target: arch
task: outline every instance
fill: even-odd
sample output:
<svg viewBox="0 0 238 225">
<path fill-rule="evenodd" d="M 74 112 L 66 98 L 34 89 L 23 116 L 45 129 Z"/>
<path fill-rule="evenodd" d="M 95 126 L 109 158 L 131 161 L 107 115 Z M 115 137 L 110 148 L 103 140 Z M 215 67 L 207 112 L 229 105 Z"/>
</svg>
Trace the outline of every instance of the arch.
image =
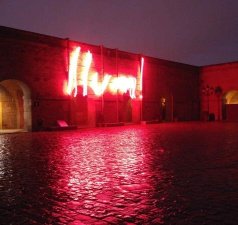
<svg viewBox="0 0 238 225">
<path fill-rule="evenodd" d="M 226 100 L 226 104 L 238 104 L 238 90 L 230 90 L 232 91 L 228 91 L 224 96 L 225 100 Z"/>
<path fill-rule="evenodd" d="M 238 90 L 231 90 L 227 92 L 223 95 L 222 104 L 222 115 L 223 119 L 230 121 L 238 121 Z"/>
<path fill-rule="evenodd" d="M 24 83 L 18 80 L 8 79 L 10 80 L 4 80 L 0 82 L 0 130 L 4 130 L 15 129 L 19 130 L 31 131 L 32 127 L 31 110 L 31 95 L 29 87 Z"/>
</svg>

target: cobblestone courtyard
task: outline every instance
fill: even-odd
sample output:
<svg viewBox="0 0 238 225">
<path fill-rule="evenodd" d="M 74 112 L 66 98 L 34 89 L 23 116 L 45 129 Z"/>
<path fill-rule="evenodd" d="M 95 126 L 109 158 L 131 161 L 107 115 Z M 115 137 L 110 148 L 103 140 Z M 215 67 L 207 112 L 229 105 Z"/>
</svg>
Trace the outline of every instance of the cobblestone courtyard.
<svg viewBox="0 0 238 225">
<path fill-rule="evenodd" d="M 149 224 L 195 225 L 210 224 L 221 225 L 238 224 L 238 123 L 212 123 L 168 123 L 107 128 L 85 129 L 76 131 L 5 134 L 0 135 L 0 224 L 17 224 L 67 224 L 71 225 L 94 224 L 98 225 L 117 224 Z"/>
</svg>

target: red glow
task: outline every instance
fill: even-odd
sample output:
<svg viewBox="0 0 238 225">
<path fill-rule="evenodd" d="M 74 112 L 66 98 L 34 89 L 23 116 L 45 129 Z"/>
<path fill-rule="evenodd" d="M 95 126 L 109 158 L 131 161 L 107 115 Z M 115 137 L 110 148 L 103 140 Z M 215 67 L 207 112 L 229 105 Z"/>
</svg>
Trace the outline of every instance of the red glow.
<svg viewBox="0 0 238 225">
<path fill-rule="evenodd" d="M 143 75 L 144 63 L 144 59 L 145 58 L 141 57 L 141 62 L 140 75 L 140 90 L 142 93 L 143 85 Z"/>
<path fill-rule="evenodd" d="M 71 94 L 73 90 L 75 90 L 74 95 L 75 97 L 77 94 L 77 67 L 80 50 L 80 47 L 78 47 L 74 49 L 70 57 L 70 61 L 69 68 L 68 77 L 67 94 Z"/>
<path fill-rule="evenodd" d="M 93 90 L 96 95 L 99 96 L 103 94 L 105 90 L 108 85 L 110 78 L 111 80 L 111 75 L 107 75 L 107 73 L 104 77 L 101 85 L 99 85 L 98 78 L 98 73 L 95 73 L 92 77 L 92 82 L 91 80 L 90 86 Z"/>
<path fill-rule="evenodd" d="M 92 55 L 90 51 L 89 50 L 86 54 L 86 55 L 83 62 L 83 66 L 84 66 L 82 74 L 83 91 L 83 96 L 86 96 L 87 94 L 88 79 L 88 75 L 92 60 Z"/>
<path fill-rule="evenodd" d="M 77 72 L 78 66 L 78 62 L 80 55 L 80 47 L 76 47 L 73 51 L 70 57 L 69 74 L 68 79 L 67 92 L 70 96 L 74 89 L 74 96 L 78 95 L 77 94 L 77 85 L 82 85 L 83 89 L 83 96 L 86 96 L 88 93 L 88 86 L 92 89 L 95 95 L 100 96 L 105 92 L 107 88 L 113 93 L 118 93 L 123 94 L 129 92 L 131 98 L 136 98 L 136 86 L 142 93 L 142 80 L 143 74 L 144 58 L 141 58 L 141 63 L 139 72 L 138 81 L 140 78 L 140 82 L 137 86 L 137 79 L 132 75 L 127 75 L 119 74 L 118 76 L 114 76 L 106 74 L 100 83 L 97 72 L 89 73 L 91 68 L 92 60 L 92 55 L 90 51 L 82 55 L 82 70 L 79 75 Z"/>
<path fill-rule="evenodd" d="M 121 93 L 126 93 L 128 90 L 131 98 L 135 98 L 136 82 L 136 78 L 129 76 L 130 77 L 124 76 L 123 75 L 121 76 L 112 78 L 112 80 L 110 86 L 110 90 L 114 93 L 118 91 Z"/>
<path fill-rule="evenodd" d="M 118 211 L 118 203 L 126 207 L 122 209 L 132 213 L 140 211 L 148 210 L 148 204 L 138 204 L 137 208 L 128 201 L 121 201 L 121 198 L 115 198 L 115 196 L 122 196 L 126 199 L 131 199 L 134 192 L 143 192 L 143 202 L 149 202 L 153 201 L 147 197 L 151 197 L 150 192 L 154 188 L 152 183 L 150 177 L 153 172 L 148 165 L 151 161 L 150 155 L 148 156 L 144 142 L 147 133 L 137 128 L 133 128 L 129 130 L 124 130 L 118 136 L 118 129 L 101 130 L 103 135 L 99 135 L 98 131 L 84 132 L 79 133 L 75 132 L 68 134 L 66 138 L 56 138 L 52 141 L 61 147 L 54 149 L 47 154 L 48 162 L 54 162 L 54 170 L 49 174 L 52 178 L 49 183 L 50 187 L 55 195 L 62 196 L 63 201 L 65 198 L 64 207 L 60 208 L 61 211 L 58 214 L 59 206 L 57 201 L 53 209 L 57 211 L 57 215 L 72 217 L 72 210 L 85 211 L 85 209 L 94 210 L 93 206 L 100 208 L 106 206 L 115 215 Z M 97 224 L 98 220 L 93 217 L 85 216 L 85 224 Z M 163 178 L 160 173 L 155 173 L 161 181 Z M 98 210 L 96 213 L 105 216 L 105 213 Z M 76 219 L 84 218 L 80 216 Z M 108 148 L 110 152 L 105 151 Z"/>
<path fill-rule="evenodd" d="M 70 95 L 69 92 L 68 88 L 69 90 L 68 85 L 68 84 L 67 80 L 64 80 L 63 83 L 63 94 L 66 95 Z"/>
</svg>

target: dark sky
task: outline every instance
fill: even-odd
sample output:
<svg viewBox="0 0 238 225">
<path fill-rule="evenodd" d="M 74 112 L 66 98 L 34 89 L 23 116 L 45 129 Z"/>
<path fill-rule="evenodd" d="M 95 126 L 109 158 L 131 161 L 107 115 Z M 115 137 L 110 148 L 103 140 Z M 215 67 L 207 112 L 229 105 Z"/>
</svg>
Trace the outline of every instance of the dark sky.
<svg viewBox="0 0 238 225">
<path fill-rule="evenodd" d="M 91 44 L 102 45 L 106 47 L 113 48 L 160 58 L 199 66 L 234 61 L 238 61 L 238 0 L 0 0 L 0 25 L 65 38 L 67 37 L 74 40 Z"/>
</svg>

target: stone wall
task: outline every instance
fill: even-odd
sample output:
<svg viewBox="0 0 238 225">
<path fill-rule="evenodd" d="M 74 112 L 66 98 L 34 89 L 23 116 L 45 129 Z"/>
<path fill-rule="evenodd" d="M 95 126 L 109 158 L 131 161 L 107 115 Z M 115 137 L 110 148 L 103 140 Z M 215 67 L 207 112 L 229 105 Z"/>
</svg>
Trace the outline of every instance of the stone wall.
<svg viewBox="0 0 238 225">
<path fill-rule="evenodd" d="M 201 90 L 200 94 L 201 98 L 201 115 L 208 111 L 209 107 L 209 113 L 215 115 L 215 120 L 230 120 L 234 121 L 234 111 L 237 107 L 231 107 L 227 106 L 228 100 L 230 93 L 233 92 L 234 94 L 238 93 L 238 82 L 237 78 L 238 70 L 238 62 L 231 62 L 233 63 L 228 63 L 216 65 L 208 66 L 204 67 L 200 69 L 200 90 Z M 208 86 L 215 90 L 218 87 L 220 87 L 222 91 L 221 95 L 217 95 L 214 91 L 209 95 L 211 96 L 206 96 L 203 89 Z M 227 107 L 229 108 L 227 111 Z"/>
<path fill-rule="evenodd" d="M 69 61 L 70 53 L 75 46 L 80 46 L 83 53 L 90 50 L 93 55 L 93 59 L 90 70 L 98 73 L 100 79 L 106 73 L 114 75 L 123 74 L 131 74 L 137 77 L 141 56 L 139 55 L 118 50 L 73 41 L 4 27 L 0 27 L 0 82 L 8 80 L 23 82 L 30 90 L 31 111 L 32 119 L 32 126 L 36 131 L 40 127 L 54 126 L 57 120 L 64 120 L 71 124 L 75 124 L 81 126 L 95 126 L 99 122 L 113 123 L 118 122 L 138 122 L 141 120 L 164 120 L 168 121 L 175 120 L 195 120 L 199 119 L 199 89 L 198 81 L 199 71 L 197 67 L 182 64 L 153 58 L 144 56 L 145 62 L 144 66 L 143 87 L 143 102 L 138 98 L 139 92 L 136 99 L 130 99 L 128 94 L 112 94 L 106 91 L 104 95 L 99 97 L 94 94 L 90 88 L 87 96 L 83 97 L 81 87 L 78 87 L 78 92 L 82 94 L 75 98 L 67 95 L 64 91 L 68 76 Z M 82 67 L 82 62 L 79 61 L 77 66 Z M 165 103 L 162 104 L 161 99 L 165 99 Z"/>
<path fill-rule="evenodd" d="M 145 120 L 154 119 L 160 119 L 168 121 L 175 120 L 185 121 L 190 120 L 198 120 L 199 116 L 198 114 L 199 110 L 199 99 L 198 95 L 199 91 L 199 72 L 198 68 L 191 66 L 152 58 L 148 58 L 145 62 L 144 87 L 144 106 L 143 111 Z M 165 102 L 164 111 L 163 113 L 163 98 Z"/>
</svg>

